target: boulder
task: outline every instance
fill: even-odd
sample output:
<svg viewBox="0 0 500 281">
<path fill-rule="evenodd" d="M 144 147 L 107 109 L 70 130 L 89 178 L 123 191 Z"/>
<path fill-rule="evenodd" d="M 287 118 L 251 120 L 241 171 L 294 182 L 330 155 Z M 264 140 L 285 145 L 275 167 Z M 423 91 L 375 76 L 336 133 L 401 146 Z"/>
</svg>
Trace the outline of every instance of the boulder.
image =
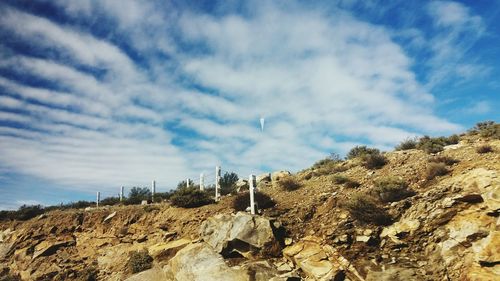
<svg viewBox="0 0 500 281">
<path fill-rule="evenodd" d="M 66 239 L 68 240 L 58 241 L 43 241 L 39 244 L 35 246 L 35 247 L 32 259 L 36 259 L 37 257 L 44 256 L 48 256 L 53 254 L 59 249 L 63 247 L 65 247 L 72 246 L 76 244 L 74 240 L 72 239 Z"/>
<path fill-rule="evenodd" d="M 256 181 L 258 185 L 261 182 L 270 182 L 271 180 L 271 173 L 263 173 L 265 174 L 261 174 L 256 176 Z"/>
<path fill-rule="evenodd" d="M 203 243 L 191 244 L 182 249 L 172 258 L 164 269 L 167 277 L 165 280 L 186 281 L 248 281 L 249 279 L 246 271 L 242 269 L 230 268 L 224 261 L 221 255 L 216 253 L 208 244 L 201 242 Z"/>
<path fill-rule="evenodd" d="M 157 267 L 153 267 L 153 268 L 146 270 L 131 276 L 128 278 L 124 280 L 127 281 L 146 281 L 144 280 L 151 281 L 159 281 L 170 280 L 168 279 L 167 278 L 167 274 L 161 269 Z"/>
<path fill-rule="evenodd" d="M 283 178 L 290 176 L 292 174 L 288 171 L 276 171 L 272 173 L 271 177 L 272 181 L 277 181 Z"/>
<path fill-rule="evenodd" d="M 390 226 L 383 229 L 381 234 L 380 235 L 381 238 L 384 238 L 389 237 L 392 241 L 393 242 L 397 244 L 401 244 L 402 242 L 403 241 L 399 240 L 399 236 L 404 233 L 406 234 L 410 234 L 410 235 L 420 227 L 420 223 L 419 220 L 415 219 L 401 219 L 401 220 L 394 224 Z"/>
<path fill-rule="evenodd" d="M 237 192 L 241 192 L 249 189 L 249 187 L 248 180 L 244 179 L 239 179 L 236 183 L 236 190 Z"/>
<path fill-rule="evenodd" d="M 7 256 L 11 251 L 14 244 L 15 243 L 0 243 L 0 260 L 1 260 Z"/>
<path fill-rule="evenodd" d="M 171 241 L 166 243 L 164 242 L 158 243 L 149 247 L 148 250 L 149 254 L 156 260 L 167 259 L 173 257 L 178 251 L 186 246 L 190 243 L 191 243 L 191 240 L 182 238 L 177 240 Z"/>
<path fill-rule="evenodd" d="M 211 246 L 219 253 L 229 253 L 235 251 L 245 256 L 248 253 L 255 248 L 260 249 L 276 240 L 275 239 L 269 219 L 259 216 L 255 216 L 242 212 L 235 214 L 219 214 L 209 218 L 203 222 L 200 228 L 200 235 L 203 240 Z"/>
<path fill-rule="evenodd" d="M 347 273 L 350 280 L 362 280 L 362 279 L 358 272 L 351 266 L 350 262 L 343 257 L 330 246 L 321 244 L 321 239 L 311 236 L 307 236 L 297 243 L 284 249 L 283 252 L 284 257 L 293 262 L 296 266 L 301 268 L 304 273 L 309 277 L 315 280 L 333 280 Z"/>
</svg>

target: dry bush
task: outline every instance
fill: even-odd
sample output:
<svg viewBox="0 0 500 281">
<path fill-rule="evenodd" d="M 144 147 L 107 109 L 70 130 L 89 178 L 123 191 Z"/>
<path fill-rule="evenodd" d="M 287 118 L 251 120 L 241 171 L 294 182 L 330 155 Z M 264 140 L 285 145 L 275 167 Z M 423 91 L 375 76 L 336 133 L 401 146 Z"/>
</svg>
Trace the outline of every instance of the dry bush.
<svg viewBox="0 0 500 281">
<path fill-rule="evenodd" d="M 294 178 L 290 176 L 288 176 L 283 178 L 278 181 L 278 184 L 280 188 L 288 191 L 291 191 L 299 189 L 302 185 Z"/>
<path fill-rule="evenodd" d="M 248 192 L 238 193 L 235 197 L 234 195 L 233 205 L 232 203 L 234 209 L 238 211 L 245 211 L 250 205 L 250 193 Z M 255 202 L 256 202 L 259 209 L 265 209 L 275 207 L 276 203 L 270 196 L 262 192 L 255 192 L 254 197 Z"/>
<path fill-rule="evenodd" d="M 390 215 L 378 204 L 374 198 L 369 195 L 365 194 L 356 194 L 345 203 L 345 207 L 352 217 L 358 221 L 362 223 L 368 224 L 383 225 L 387 225 L 391 223 L 392 219 Z"/>
<path fill-rule="evenodd" d="M 407 183 L 403 180 L 397 178 L 391 177 L 387 177 L 375 181 L 375 187 L 372 192 L 384 203 L 393 202 L 399 201 L 408 197 L 415 195 L 415 192 L 409 188 Z"/>
<path fill-rule="evenodd" d="M 130 255 L 128 263 L 128 267 L 131 271 L 133 273 L 137 273 L 151 268 L 152 266 L 153 259 L 148 253 L 145 249 L 144 251 L 135 251 L 130 253 Z"/>
<path fill-rule="evenodd" d="M 355 147 L 351 149 L 348 153 L 346 157 L 348 159 L 353 159 L 359 157 L 361 157 L 367 155 L 376 154 L 380 154 L 380 152 L 378 149 L 374 148 L 369 148 L 365 146 L 355 146 Z"/>
<path fill-rule="evenodd" d="M 199 207 L 205 205 L 210 204 L 214 202 L 210 194 L 206 191 L 200 191 L 197 187 L 192 187 L 188 188 L 184 187 L 177 190 L 174 193 L 170 198 L 170 201 L 172 205 L 185 208 L 190 208 Z"/>
<path fill-rule="evenodd" d="M 482 137 L 489 138 L 500 139 L 500 124 L 496 123 L 493 121 L 483 121 L 485 122 L 480 122 L 476 124 L 474 128 L 469 131 L 469 133 L 474 134 L 478 134 Z"/>
<path fill-rule="evenodd" d="M 399 144 L 395 147 L 395 150 L 402 151 L 400 150 L 404 150 L 415 149 L 417 146 L 417 139 L 413 138 L 408 138 L 404 140 Z"/>
<path fill-rule="evenodd" d="M 443 163 L 446 165 L 450 166 L 454 164 L 459 162 L 460 161 L 453 158 L 446 156 L 436 156 L 429 159 L 429 162 L 436 163 Z"/>
<path fill-rule="evenodd" d="M 482 145 L 476 148 L 476 152 L 480 154 L 488 153 L 493 152 L 493 148 L 489 145 L 485 144 L 483 145 Z"/>
<path fill-rule="evenodd" d="M 333 178 L 333 182 L 337 184 L 341 184 L 349 188 L 355 188 L 360 186 L 360 183 L 349 178 L 345 176 L 341 175 L 335 175 Z"/>
<path fill-rule="evenodd" d="M 426 170 L 426 176 L 427 180 L 431 180 L 438 176 L 446 175 L 449 171 L 444 163 L 429 163 Z"/>
<path fill-rule="evenodd" d="M 367 155 L 362 156 L 363 166 L 368 169 L 378 169 L 384 166 L 388 162 L 387 158 L 383 155 L 379 154 L 369 154 Z"/>
</svg>

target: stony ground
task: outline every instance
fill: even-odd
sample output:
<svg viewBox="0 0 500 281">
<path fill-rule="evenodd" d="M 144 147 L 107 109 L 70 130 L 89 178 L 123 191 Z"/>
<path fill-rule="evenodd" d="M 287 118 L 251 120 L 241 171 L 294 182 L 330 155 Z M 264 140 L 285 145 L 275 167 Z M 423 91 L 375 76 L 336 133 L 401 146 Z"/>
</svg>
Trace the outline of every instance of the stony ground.
<svg viewBox="0 0 500 281">
<path fill-rule="evenodd" d="M 286 230 L 287 246 L 300 245 L 309 241 L 329 247 L 349 263 L 345 278 L 357 280 L 494 280 L 500 276 L 500 222 L 498 217 L 500 208 L 500 141 L 462 136 L 461 144 L 442 151 L 439 156 L 448 156 L 459 161 L 449 167 L 450 173 L 431 180 L 426 180 L 426 168 L 431 156 L 419 150 L 387 152 L 388 164 L 378 170 L 367 170 L 356 160 L 345 161 L 339 169 L 307 169 L 291 176 L 302 186 L 295 191 L 284 191 L 276 181 L 259 184 L 260 190 L 270 195 L 277 203 L 274 208 L 263 210 L 263 216 L 278 220 Z M 54 211 L 25 222 L 12 221 L 0 223 L 0 275 L 17 274 L 24 280 L 88 280 L 89 272 L 96 272 L 99 280 L 123 280 L 132 274 L 127 267 L 128 253 L 136 250 L 147 249 L 152 252 L 163 243 L 171 241 L 196 241 L 200 239 L 200 225 L 208 218 L 218 214 L 234 213 L 232 206 L 233 196 L 227 196 L 216 204 L 191 209 L 175 208 L 166 203 L 143 206 L 117 206 L 88 210 Z M 388 226 L 361 224 L 350 216 L 343 206 L 354 194 L 371 190 L 376 180 L 388 176 L 405 179 L 417 195 L 383 206 L 394 217 L 394 223 Z M 293 272 L 305 278 L 321 280 L 321 276 L 314 276 L 296 260 L 282 257 L 280 253 L 258 257 L 271 260 L 273 264 L 288 261 Z M 361 186 L 354 188 L 334 183 L 335 175 L 343 175 L 359 182 Z M 486 143 L 493 147 L 495 152 L 480 154 L 476 152 L 476 147 Z M 154 264 L 165 265 L 174 253 L 154 257 Z M 239 257 L 225 261 L 233 265 L 244 260 Z"/>
</svg>

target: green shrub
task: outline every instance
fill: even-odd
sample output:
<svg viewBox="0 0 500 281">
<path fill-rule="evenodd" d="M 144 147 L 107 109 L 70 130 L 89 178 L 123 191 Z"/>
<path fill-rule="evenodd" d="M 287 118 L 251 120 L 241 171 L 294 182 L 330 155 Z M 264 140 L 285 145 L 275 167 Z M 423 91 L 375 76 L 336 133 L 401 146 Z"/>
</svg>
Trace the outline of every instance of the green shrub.
<svg viewBox="0 0 500 281">
<path fill-rule="evenodd" d="M 428 136 L 423 136 L 425 137 L 420 138 L 417 144 L 417 148 L 424 151 L 428 153 L 436 153 L 442 151 L 444 148 L 444 146 L 455 144 L 459 143 L 459 136 L 457 135 L 453 135 L 449 137 L 440 137 L 432 138 Z"/>
<path fill-rule="evenodd" d="M 130 255 L 128 263 L 128 267 L 131 271 L 133 273 L 137 273 L 151 268 L 152 266 L 153 259 L 148 253 L 145 249 L 144 251 L 135 251 L 130 253 Z"/>
<path fill-rule="evenodd" d="M 480 154 L 489 153 L 489 152 L 493 152 L 493 148 L 489 145 L 486 144 L 482 145 L 476 148 L 476 152 Z"/>
<path fill-rule="evenodd" d="M 245 211 L 250 205 L 250 193 L 248 192 L 244 192 L 236 195 L 233 201 L 233 208 L 237 211 Z M 275 207 L 276 203 L 270 196 L 262 192 L 255 192 L 254 197 L 255 202 L 256 202 L 259 209 L 265 209 Z"/>
<path fill-rule="evenodd" d="M 438 176 L 446 175 L 449 171 L 444 163 L 429 163 L 426 170 L 426 176 L 427 180 L 431 180 Z"/>
<path fill-rule="evenodd" d="M 459 161 L 453 158 L 446 156 L 436 156 L 429 159 L 429 162 L 438 163 L 443 163 L 446 165 L 450 166 L 454 164 L 459 162 Z"/>
<path fill-rule="evenodd" d="M 402 150 L 407 150 L 414 149 L 416 148 L 418 143 L 416 138 L 408 138 L 404 140 L 399 144 L 395 147 L 395 150 L 401 151 Z"/>
<path fill-rule="evenodd" d="M 111 206 L 115 205 L 120 204 L 120 198 L 118 197 L 109 197 L 105 198 L 100 201 L 100 205 L 107 205 Z"/>
<path fill-rule="evenodd" d="M 372 192 L 377 196 L 379 200 L 385 203 L 399 201 L 408 197 L 415 195 L 414 191 L 410 190 L 406 181 L 397 178 L 391 177 L 386 177 L 375 181 L 375 186 Z"/>
<path fill-rule="evenodd" d="M 14 219 L 19 220 L 28 220 L 44 213 L 45 211 L 41 205 L 32 205 L 30 206 L 26 205 L 22 205 L 15 213 Z"/>
<path fill-rule="evenodd" d="M 381 154 L 375 153 L 377 154 L 369 154 L 362 156 L 362 162 L 364 167 L 368 169 L 378 169 L 384 166 L 388 161 L 386 157 Z"/>
<path fill-rule="evenodd" d="M 187 186 L 187 182 L 189 182 L 189 187 L 195 187 L 195 186 L 194 182 L 190 179 L 189 179 L 181 181 L 177 185 L 177 189 L 186 188 Z"/>
<path fill-rule="evenodd" d="M 480 122 L 476 124 L 474 128 L 470 130 L 470 133 L 475 134 L 479 134 L 481 137 L 490 138 L 500 139 L 500 124 L 498 124 L 493 121 L 483 121 L 485 122 Z"/>
<path fill-rule="evenodd" d="M 173 192 L 159 192 L 154 194 L 154 202 L 157 203 L 163 202 L 165 200 L 169 200 L 170 198 L 173 194 Z"/>
<path fill-rule="evenodd" d="M 128 196 L 125 202 L 127 205 L 140 204 L 144 200 L 151 200 L 151 194 L 152 196 L 150 189 L 146 187 L 141 188 L 139 187 L 133 187 L 130 191 Z"/>
<path fill-rule="evenodd" d="M 365 146 L 355 146 L 355 147 L 351 149 L 348 153 L 346 157 L 348 159 L 352 159 L 363 156 L 368 155 L 376 154 L 380 154 L 380 152 L 378 149 L 372 148 L 368 148 Z"/>
<path fill-rule="evenodd" d="M 301 185 L 294 177 L 288 176 L 280 179 L 279 179 L 278 183 L 279 187 L 285 190 L 290 191 L 296 190 L 300 188 L 301 186 Z"/>
<path fill-rule="evenodd" d="M 199 207 L 205 205 L 210 204 L 214 202 L 210 195 L 207 191 L 201 191 L 196 187 L 184 188 L 177 189 L 170 198 L 171 204 L 178 207 L 189 208 Z"/>
<path fill-rule="evenodd" d="M 380 225 L 387 225 L 391 223 L 392 219 L 390 215 L 383 209 L 383 207 L 379 206 L 374 198 L 368 195 L 364 194 L 356 194 L 345 203 L 345 207 L 352 217 L 358 221 L 362 223 Z"/>
<path fill-rule="evenodd" d="M 229 173 L 230 172 L 226 172 L 220 179 L 220 188 L 221 195 L 234 194 L 236 194 L 236 183 L 239 179 L 237 174 L 233 172 Z"/>
</svg>

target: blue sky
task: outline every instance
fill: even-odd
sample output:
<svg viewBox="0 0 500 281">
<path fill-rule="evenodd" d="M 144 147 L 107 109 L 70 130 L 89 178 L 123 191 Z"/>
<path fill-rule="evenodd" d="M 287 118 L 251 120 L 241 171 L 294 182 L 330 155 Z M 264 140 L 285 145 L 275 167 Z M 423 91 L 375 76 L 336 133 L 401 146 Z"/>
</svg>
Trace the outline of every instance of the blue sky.
<svg viewBox="0 0 500 281">
<path fill-rule="evenodd" d="M 53 204 L 79 200 L 94 200 L 96 190 L 107 196 L 116 194 L 121 186 L 148 186 L 153 178 L 157 181 L 159 191 L 164 191 L 188 177 L 196 180 L 201 172 L 212 176 L 215 164 L 244 176 L 269 170 L 300 170 L 332 152 L 343 154 L 356 144 L 364 144 L 388 150 L 406 137 L 422 135 L 446 135 L 462 131 L 483 120 L 499 121 L 500 91 L 500 1 L 364 1 L 350 0 L 326 1 L 184 1 L 39 0 L 23 1 L 3 0 L 0 6 L 0 209 L 11 209 L 25 203 Z M 260 116 L 266 117 L 265 131 L 260 132 Z"/>
</svg>

